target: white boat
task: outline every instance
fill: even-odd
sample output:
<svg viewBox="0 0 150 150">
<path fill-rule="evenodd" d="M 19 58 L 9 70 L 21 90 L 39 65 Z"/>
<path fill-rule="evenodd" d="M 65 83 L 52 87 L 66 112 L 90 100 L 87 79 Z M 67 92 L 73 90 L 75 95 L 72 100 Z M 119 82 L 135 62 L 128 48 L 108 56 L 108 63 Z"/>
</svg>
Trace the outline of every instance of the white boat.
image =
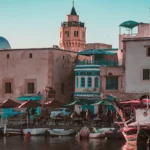
<svg viewBox="0 0 150 150">
<path fill-rule="evenodd" d="M 89 135 L 87 132 L 87 135 L 85 131 L 84 130 L 86 129 L 83 129 L 84 127 L 80 130 L 82 132 L 77 133 L 76 137 L 80 137 L 79 136 L 82 138 L 83 136 L 83 138 L 88 136 L 88 138 L 104 138 L 105 137 L 105 133 L 103 129 L 102 131 L 102 127 L 101 129 L 95 128 L 94 127 L 89 129 L 90 133 L 89 131 Z M 88 132 L 87 129 L 86 131 Z"/>
<path fill-rule="evenodd" d="M 61 129 L 51 129 L 53 130 L 48 130 L 51 136 L 67 136 L 75 134 L 75 133 L 74 129 L 67 129 L 69 130 Z"/>
<path fill-rule="evenodd" d="M 29 132 L 30 132 L 31 135 L 44 135 L 47 129 L 45 128 L 26 128 L 28 129 L 23 129 L 23 134 L 25 134 Z"/>
</svg>

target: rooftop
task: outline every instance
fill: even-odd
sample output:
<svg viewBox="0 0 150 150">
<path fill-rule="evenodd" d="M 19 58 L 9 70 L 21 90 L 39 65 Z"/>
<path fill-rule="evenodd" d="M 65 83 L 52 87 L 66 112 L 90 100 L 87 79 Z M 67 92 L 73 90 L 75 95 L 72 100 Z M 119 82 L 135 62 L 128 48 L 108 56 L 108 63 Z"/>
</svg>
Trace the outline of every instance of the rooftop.
<svg viewBox="0 0 150 150">
<path fill-rule="evenodd" d="M 50 50 L 63 51 L 65 52 L 78 53 L 70 50 L 64 50 L 64 49 L 49 47 L 51 48 L 22 48 L 18 49 L 20 48 L 14 49 L 1 49 L 0 52 L 9 51 L 27 51 L 30 50 L 28 51 L 34 50 L 32 51 L 40 50 L 41 51 L 48 50 L 52 51 Z"/>
<path fill-rule="evenodd" d="M 131 38 L 125 38 L 122 40 L 123 42 L 126 41 L 149 41 L 150 39 L 150 37 L 135 37 Z"/>
</svg>

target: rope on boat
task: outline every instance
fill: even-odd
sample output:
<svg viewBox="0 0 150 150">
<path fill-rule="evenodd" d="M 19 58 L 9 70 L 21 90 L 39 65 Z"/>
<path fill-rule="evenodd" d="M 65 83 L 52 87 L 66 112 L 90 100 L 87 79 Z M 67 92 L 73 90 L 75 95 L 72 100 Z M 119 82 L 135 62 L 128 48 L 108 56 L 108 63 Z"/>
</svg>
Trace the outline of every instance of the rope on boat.
<svg viewBox="0 0 150 150">
<path fill-rule="evenodd" d="M 149 135 L 145 133 L 146 132 L 141 129 L 141 132 L 142 130 L 149 139 L 150 137 Z"/>
<path fill-rule="evenodd" d="M 135 116 L 132 116 L 132 118 L 125 122 L 126 124 L 134 119 Z"/>
</svg>

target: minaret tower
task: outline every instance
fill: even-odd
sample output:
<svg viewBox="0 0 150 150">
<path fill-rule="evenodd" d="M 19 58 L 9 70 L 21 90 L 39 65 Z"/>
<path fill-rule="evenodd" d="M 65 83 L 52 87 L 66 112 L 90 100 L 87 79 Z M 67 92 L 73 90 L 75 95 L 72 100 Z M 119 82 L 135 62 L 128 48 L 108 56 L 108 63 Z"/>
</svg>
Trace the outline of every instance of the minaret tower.
<svg viewBox="0 0 150 150">
<path fill-rule="evenodd" d="M 60 38 L 59 42 L 60 48 L 67 50 L 70 50 L 78 52 L 83 50 L 85 49 L 86 39 L 86 29 L 84 25 L 85 24 L 79 21 L 79 17 L 76 12 L 74 5 L 74 0 L 73 3 L 71 11 L 69 15 L 67 15 L 66 20 L 66 22 L 61 23 L 60 34 Z"/>
</svg>

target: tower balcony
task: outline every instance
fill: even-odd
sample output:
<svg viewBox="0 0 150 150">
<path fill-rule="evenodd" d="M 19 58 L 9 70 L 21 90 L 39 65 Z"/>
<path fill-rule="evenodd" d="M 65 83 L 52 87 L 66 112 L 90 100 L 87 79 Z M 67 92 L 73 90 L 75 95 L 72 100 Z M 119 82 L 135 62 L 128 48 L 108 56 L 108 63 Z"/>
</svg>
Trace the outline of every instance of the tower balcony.
<svg viewBox="0 0 150 150">
<path fill-rule="evenodd" d="M 62 24 L 61 22 L 61 27 L 83 27 L 84 28 L 85 27 L 84 23 L 80 22 L 63 22 Z"/>
</svg>

